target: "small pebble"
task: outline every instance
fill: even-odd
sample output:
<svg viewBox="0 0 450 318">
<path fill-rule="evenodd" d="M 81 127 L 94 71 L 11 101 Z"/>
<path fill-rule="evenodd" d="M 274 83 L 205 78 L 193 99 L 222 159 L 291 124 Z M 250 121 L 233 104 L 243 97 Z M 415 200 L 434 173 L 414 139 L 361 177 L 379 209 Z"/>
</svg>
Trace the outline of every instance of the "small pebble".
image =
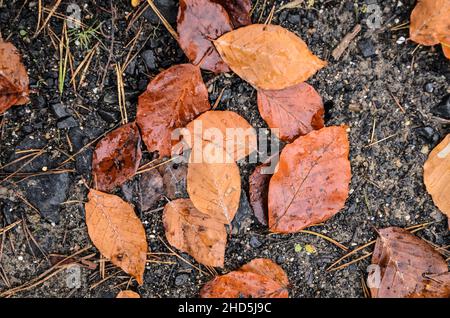
<svg viewBox="0 0 450 318">
<path fill-rule="evenodd" d="M 425 88 L 425 91 L 429 93 L 432 93 L 434 90 L 433 84 L 431 83 L 427 83 L 424 88 Z"/>
<path fill-rule="evenodd" d="M 399 39 L 395 42 L 398 44 L 402 44 L 406 41 L 405 37 L 401 36 L 403 37 L 397 38 Z"/>
</svg>

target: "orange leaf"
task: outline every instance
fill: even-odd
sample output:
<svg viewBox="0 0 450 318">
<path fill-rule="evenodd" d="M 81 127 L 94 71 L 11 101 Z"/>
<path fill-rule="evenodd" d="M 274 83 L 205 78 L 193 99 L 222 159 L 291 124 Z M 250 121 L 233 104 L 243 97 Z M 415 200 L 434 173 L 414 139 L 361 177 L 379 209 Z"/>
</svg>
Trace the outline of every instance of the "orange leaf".
<svg viewBox="0 0 450 318">
<path fill-rule="evenodd" d="M 279 138 L 284 141 L 292 142 L 296 137 L 309 133 L 310 131 L 323 128 L 324 124 L 323 116 L 324 110 L 322 99 L 313 87 L 305 83 L 300 84 L 281 90 L 272 91 L 266 90 L 258 90 L 258 106 L 261 116 L 267 123 L 269 127 L 279 129 Z"/>
<path fill-rule="evenodd" d="M 297 232 L 307 227 L 327 220 L 343 208 L 348 195 L 351 176 L 350 163 L 348 159 L 349 151 L 349 143 L 346 132 L 346 126 L 334 126 L 311 132 L 307 135 L 300 137 L 283 149 L 278 166 L 278 170 L 270 179 L 268 204 L 269 210 L 269 227 L 272 232 L 290 233 Z"/>
<path fill-rule="evenodd" d="M 177 128 L 183 127 L 201 113 L 210 109 L 207 89 L 203 81 L 199 68 L 190 64 L 174 65 L 161 73 L 152 80 L 148 86 L 146 91 L 139 98 L 136 120 L 141 130 L 143 140 L 149 152 L 159 151 L 160 158 L 171 154 L 171 135 L 173 130 Z"/>
<path fill-rule="evenodd" d="M 413 41 L 423 45 L 429 46 L 441 43 L 450 43 L 450 0 L 419 0 L 411 15 L 410 22 L 410 37 Z"/>
<path fill-rule="evenodd" d="M 446 57 L 446 58 L 450 59 L 450 44 L 447 44 L 441 43 L 442 48 L 443 52 Z"/>
<path fill-rule="evenodd" d="M 213 42 L 223 59 L 235 73 L 255 87 L 260 89 L 271 90 L 277 90 L 286 88 L 300 83 L 305 81 L 319 70 L 327 64 L 315 56 L 310 52 L 307 46 L 298 36 L 282 27 L 274 25 L 253 24 L 245 27 L 240 28 L 225 34 Z"/>
<path fill-rule="evenodd" d="M 187 130 L 189 131 L 189 135 L 184 134 L 184 139 L 189 147 L 199 147 L 193 151 L 199 153 L 203 146 L 202 142 L 210 142 L 221 149 L 225 149 L 235 161 L 242 159 L 257 150 L 257 138 L 255 129 L 242 117 L 236 113 L 231 111 L 207 111 L 186 126 Z"/>
<path fill-rule="evenodd" d="M 239 298 L 243 297 L 250 298 L 288 298 L 288 292 L 287 288 L 289 283 L 288 279 L 282 268 L 269 259 L 256 259 L 253 260 L 236 271 L 217 277 L 203 286 L 200 292 L 200 297 L 205 298 Z"/>
<path fill-rule="evenodd" d="M 168 203 L 165 207 L 163 217 L 164 226 L 167 239 L 171 245 L 180 250 L 187 253 L 200 263 L 207 266 L 219 267 L 223 267 L 224 261 L 225 248 L 227 240 L 227 234 L 224 224 L 218 219 L 212 216 L 203 213 L 197 210 L 189 199 L 178 199 Z"/>
<path fill-rule="evenodd" d="M 223 6 L 228 13 L 234 27 L 239 27 L 251 24 L 251 18 L 252 0 L 210 0 Z"/>
<path fill-rule="evenodd" d="M 433 149 L 424 165 L 424 181 L 427 191 L 432 197 L 434 204 L 444 213 L 450 218 L 450 134 L 448 134 L 440 144 Z M 450 228 L 450 220 L 449 222 L 449 230 Z"/>
<path fill-rule="evenodd" d="M 137 125 L 133 122 L 122 126 L 107 134 L 97 145 L 93 154 L 92 167 L 95 185 L 99 191 L 109 192 L 129 179 L 134 176 L 139 166 L 142 155 L 140 147 L 141 139 Z"/>
<path fill-rule="evenodd" d="M 450 274 L 447 268 L 447 264 L 443 257 L 428 244 L 424 241 L 403 229 L 394 227 L 378 230 L 379 237 L 376 243 L 371 263 L 380 266 L 380 272 L 374 271 L 368 275 L 370 280 L 376 283 L 379 279 L 379 288 L 371 288 L 372 297 L 377 298 L 396 298 L 439 297 L 446 298 L 450 297 Z"/>
<path fill-rule="evenodd" d="M 133 291 L 129 290 L 122 290 L 124 291 L 120 291 L 116 297 L 117 298 L 141 298 L 139 294 Z"/>
<path fill-rule="evenodd" d="M 229 68 L 224 62 L 214 47 L 212 40 L 216 39 L 223 34 L 232 30 L 232 25 L 229 17 L 224 8 L 220 5 L 207 0 L 180 0 L 180 4 L 177 21 L 177 29 L 179 36 L 179 43 L 188 58 L 194 65 L 198 65 L 203 69 L 211 71 L 215 73 L 228 72 Z"/>
<path fill-rule="evenodd" d="M 14 105 L 19 105 L 26 104 L 29 100 L 28 96 L 29 94 L 29 80 L 27 72 L 22 62 L 21 56 L 14 45 L 10 43 L 0 41 L 0 114 L 1 114 Z"/>
<path fill-rule="evenodd" d="M 187 176 L 187 191 L 193 204 L 199 211 L 212 217 L 224 224 L 230 224 L 234 217 L 239 206 L 241 190 L 241 181 L 238 166 L 225 151 L 221 151 L 226 160 L 215 161 L 210 158 L 210 152 L 205 149 L 212 148 L 219 150 L 223 150 L 216 147 L 212 144 L 207 144 L 203 152 L 203 158 L 201 162 L 193 162 L 194 151 L 191 154 Z"/>
<path fill-rule="evenodd" d="M 141 222 L 135 213 L 131 205 L 114 195 L 107 194 L 93 189 L 91 189 L 88 195 L 89 201 L 85 204 L 86 216 L 86 222 L 88 229 L 89 236 L 102 255 L 111 260 L 111 262 L 135 278 L 140 285 L 142 285 L 148 247 L 144 228 Z"/>
</svg>

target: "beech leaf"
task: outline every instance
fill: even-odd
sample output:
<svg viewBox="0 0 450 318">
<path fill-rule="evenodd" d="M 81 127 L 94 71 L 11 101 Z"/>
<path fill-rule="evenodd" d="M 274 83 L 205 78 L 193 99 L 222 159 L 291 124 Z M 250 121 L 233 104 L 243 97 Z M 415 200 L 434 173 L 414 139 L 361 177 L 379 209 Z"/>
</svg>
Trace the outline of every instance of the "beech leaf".
<svg viewBox="0 0 450 318">
<path fill-rule="evenodd" d="M 264 174 L 263 171 L 268 166 L 262 165 L 256 167 L 253 173 L 249 177 L 249 200 L 255 216 L 262 225 L 267 225 L 268 213 L 268 197 L 269 183 L 272 176 L 271 174 Z"/>
<path fill-rule="evenodd" d="M 424 181 L 427 191 L 432 197 L 434 203 L 449 219 L 449 230 L 450 228 L 450 134 L 448 134 L 439 145 L 438 145 L 433 149 L 424 165 Z"/>
<path fill-rule="evenodd" d="M 134 122 L 122 126 L 107 134 L 104 138 L 100 140 L 95 149 L 93 155 L 92 166 L 94 181 L 98 190 L 106 192 L 110 192 L 115 188 L 134 176 L 139 166 L 142 155 L 140 147 L 141 143 L 141 137 L 137 126 Z"/>
<path fill-rule="evenodd" d="M 139 294 L 133 291 L 129 290 L 122 290 L 124 291 L 120 291 L 116 297 L 117 298 L 141 298 Z"/>
<path fill-rule="evenodd" d="M 204 285 L 200 292 L 200 297 L 205 298 L 269 298 L 288 298 L 288 289 L 289 282 L 287 276 L 282 268 L 269 259 L 256 259 L 243 266 L 239 269 L 222 276 L 218 276 L 211 281 Z"/>
<path fill-rule="evenodd" d="M 293 143 L 286 146 L 281 153 L 278 169 L 270 180 L 268 201 L 269 215 L 269 227 L 272 232 L 290 233 L 297 232 L 307 227 L 327 220 L 344 207 L 349 191 L 349 185 L 351 177 L 350 163 L 348 159 L 349 151 L 349 143 L 346 131 L 346 126 L 334 126 L 323 128 L 317 131 L 313 131 L 306 135 L 298 138 Z"/>
<path fill-rule="evenodd" d="M 22 59 L 18 51 L 14 45 L 8 42 L 3 42 L 0 38 L 0 114 L 1 114 L 14 105 L 22 105 L 28 103 L 29 99 L 28 97 L 29 93 L 29 78 L 26 70 L 22 62 Z"/>
<path fill-rule="evenodd" d="M 323 67 L 327 64 L 311 53 L 306 44 L 295 34 L 280 26 L 259 24 L 252 24 L 227 33 L 217 39 L 214 43 L 218 51 L 223 59 L 235 73 L 255 87 L 260 89 L 271 90 L 277 90 L 286 88 L 300 83 L 305 81 Z"/>
<path fill-rule="evenodd" d="M 156 76 L 149 84 L 146 91 L 139 98 L 136 120 L 141 130 L 143 140 L 146 145 L 149 152 L 159 151 L 159 157 L 170 156 L 172 143 L 171 138 L 172 131 L 177 128 L 183 127 L 191 121 L 197 116 L 210 108 L 207 89 L 203 81 L 199 68 L 190 64 L 183 64 L 173 66 Z"/>
<path fill-rule="evenodd" d="M 225 248 L 227 240 L 227 235 L 224 223 L 215 217 L 203 213 L 196 209 L 190 199 L 178 199 L 167 203 L 164 209 L 163 220 L 166 236 L 169 243 L 176 248 L 191 255 L 194 259 L 203 265 L 217 267 L 223 267 L 224 261 Z"/>
<path fill-rule="evenodd" d="M 371 293 L 373 298 L 398 298 L 439 297 L 446 298 L 450 297 L 450 275 L 445 259 L 431 246 L 421 239 L 403 229 L 394 227 L 378 230 L 379 237 L 376 243 L 372 258 L 372 263 L 381 267 L 378 274 L 376 270 L 368 275 L 376 275 L 381 274 L 379 288 L 371 288 Z M 369 278 L 372 281 L 377 281 L 377 277 Z"/>
<path fill-rule="evenodd" d="M 231 20 L 234 27 L 239 27 L 251 24 L 252 23 L 251 19 L 252 1 L 250 0 L 210 0 L 223 6 L 227 12 Z"/>
<path fill-rule="evenodd" d="M 89 201 L 85 204 L 86 216 L 86 220 L 89 236 L 102 255 L 109 259 L 114 264 L 135 278 L 141 286 L 143 283 L 143 276 L 145 268 L 148 247 L 145 231 L 141 222 L 135 213 L 131 205 L 127 203 L 117 196 L 91 189 L 88 195 Z"/>
<path fill-rule="evenodd" d="M 179 36 L 179 43 L 188 58 L 194 65 L 198 65 L 203 69 L 211 71 L 215 73 L 228 72 L 229 68 L 222 59 L 211 41 L 216 39 L 223 34 L 231 31 L 233 27 L 229 17 L 225 9 L 220 5 L 209 0 L 180 0 L 177 22 L 177 29 Z"/>
<path fill-rule="evenodd" d="M 313 87 L 305 83 L 300 84 L 281 90 L 258 90 L 258 99 L 257 99 L 259 111 L 262 117 L 267 123 L 270 128 L 275 128 L 279 129 L 279 138 L 284 141 L 292 142 L 296 137 L 309 133 L 310 131 L 320 129 L 324 127 L 324 119 L 323 121 L 324 109 L 322 99 Z"/>
</svg>

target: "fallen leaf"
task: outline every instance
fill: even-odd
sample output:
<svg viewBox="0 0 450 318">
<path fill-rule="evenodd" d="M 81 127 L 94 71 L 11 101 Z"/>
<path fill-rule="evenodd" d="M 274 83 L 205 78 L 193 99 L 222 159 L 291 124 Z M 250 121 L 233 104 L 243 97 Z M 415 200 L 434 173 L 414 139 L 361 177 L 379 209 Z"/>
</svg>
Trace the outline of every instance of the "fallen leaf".
<svg viewBox="0 0 450 318">
<path fill-rule="evenodd" d="M 188 58 L 194 65 L 198 65 L 203 69 L 211 71 L 215 73 L 228 72 L 229 69 L 216 50 L 212 42 L 223 34 L 231 31 L 233 27 L 229 17 L 225 9 L 220 5 L 209 0 L 180 0 L 177 22 L 177 29 L 179 36 L 179 43 Z"/>
<path fill-rule="evenodd" d="M 114 264 L 135 278 L 140 285 L 142 285 L 148 247 L 144 227 L 131 206 L 117 196 L 91 189 L 88 195 L 89 201 L 85 204 L 86 216 L 86 220 L 89 236 L 102 255 L 109 259 Z"/>
<path fill-rule="evenodd" d="M 134 176 L 139 166 L 142 155 L 141 150 L 141 137 L 137 126 L 134 122 L 122 126 L 109 133 L 102 139 L 98 143 L 93 153 L 92 166 L 94 181 L 97 189 L 104 192 L 109 192 L 129 179 Z"/>
<path fill-rule="evenodd" d="M 210 0 L 223 6 L 227 12 L 231 20 L 234 27 L 239 27 L 251 24 L 252 23 L 251 19 L 252 1 L 250 0 Z"/>
<path fill-rule="evenodd" d="M 174 129 L 183 127 L 191 121 L 197 116 L 210 108 L 207 89 L 203 81 L 199 68 L 190 64 L 182 64 L 173 66 L 159 74 L 149 84 L 146 91 L 139 98 L 136 120 L 141 130 L 143 140 L 146 145 L 149 152 L 159 151 L 160 158 L 171 154 L 172 142 L 172 133 Z"/>
<path fill-rule="evenodd" d="M 450 134 L 448 134 L 439 145 L 438 145 L 433 149 L 424 165 L 424 181 L 427 191 L 432 197 L 434 204 L 450 219 Z M 449 222 L 449 230 L 450 228 L 450 221 Z"/>
<path fill-rule="evenodd" d="M 277 129 L 275 132 L 279 132 L 278 136 L 281 140 L 291 142 L 299 136 L 309 133 L 310 131 L 320 129 L 324 127 L 324 106 L 321 97 L 313 87 L 305 83 L 300 84 L 280 90 L 258 90 L 257 100 L 259 112 L 270 128 Z"/>
<path fill-rule="evenodd" d="M 251 206 L 254 212 L 255 216 L 262 225 L 267 225 L 268 211 L 268 196 L 269 184 L 272 174 L 268 174 L 264 173 L 264 169 L 268 166 L 262 165 L 256 167 L 253 173 L 249 177 L 249 198 Z"/>
<path fill-rule="evenodd" d="M 188 167 L 186 163 L 178 163 L 170 162 L 158 168 L 163 178 L 163 183 L 165 191 L 167 196 L 170 200 L 174 200 L 180 198 L 187 198 L 188 196 L 186 188 L 187 188 L 186 182 L 187 177 L 187 173 Z"/>
<path fill-rule="evenodd" d="M 297 232 L 307 227 L 327 220 L 344 207 L 349 191 L 349 185 L 351 177 L 350 163 L 348 159 L 349 151 L 349 143 L 345 126 L 324 127 L 320 130 L 311 132 L 307 135 L 300 137 L 284 148 L 281 154 L 277 172 L 272 176 L 269 186 L 268 206 L 269 210 L 269 227 L 272 232 L 289 233 Z"/>
<path fill-rule="evenodd" d="M 117 298 L 141 298 L 139 294 L 133 291 L 129 290 L 122 290 L 124 291 L 120 291 L 116 297 Z"/>
<path fill-rule="evenodd" d="M 450 59 L 450 43 L 448 44 L 446 44 L 442 43 L 442 48 L 443 52 L 446 57 L 446 58 Z"/>
<path fill-rule="evenodd" d="M 287 276 L 282 268 L 269 259 L 256 259 L 243 266 L 239 269 L 222 276 L 218 276 L 211 281 L 204 285 L 200 292 L 200 298 L 263 298 L 288 298 L 288 289 L 289 282 Z"/>
<path fill-rule="evenodd" d="M 236 113 L 231 111 L 207 111 L 191 122 L 186 127 L 189 134 L 183 133 L 184 140 L 188 146 L 193 149 L 193 153 L 201 154 L 201 150 L 204 142 L 208 142 L 212 143 L 220 149 L 225 149 L 228 154 L 236 161 L 244 158 L 257 150 L 257 138 L 255 129 L 242 117 Z"/>
<path fill-rule="evenodd" d="M 28 103 L 29 99 L 28 97 L 29 93 L 29 80 L 27 72 L 22 62 L 22 59 L 18 51 L 14 45 L 8 42 L 4 42 L 0 40 L 0 114 L 1 114 L 14 105 L 22 105 Z"/>
<path fill-rule="evenodd" d="M 415 42 L 424 45 L 429 46 L 441 43 L 450 44 L 450 0 L 419 0 L 417 4 L 412 12 L 410 20 L 410 38 Z"/>
<path fill-rule="evenodd" d="M 204 149 L 203 154 L 203 160 L 199 162 L 192 162 L 193 153 L 192 152 L 188 166 L 187 181 L 187 191 L 193 204 L 199 211 L 212 217 L 224 224 L 230 224 L 234 217 L 239 206 L 241 190 L 241 182 L 239 169 L 236 163 L 224 152 L 227 159 L 223 162 L 216 162 L 209 158 L 210 152 Z M 204 148 L 211 146 L 215 147 L 208 143 Z"/>
<path fill-rule="evenodd" d="M 219 219 L 214 216 L 207 215 L 197 210 L 189 199 L 177 199 L 166 204 L 163 216 L 163 221 L 167 240 L 171 245 L 180 250 L 189 254 L 197 261 L 205 266 L 224 267 L 224 260 L 225 248 L 227 240 L 227 234 L 224 223 Z"/>
<path fill-rule="evenodd" d="M 235 73 L 255 87 L 260 89 L 271 90 L 280 90 L 300 83 L 305 81 L 323 67 L 328 64 L 318 58 L 310 52 L 306 44 L 297 36 L 293 33 L 280 26 L 259 24 L 253 24 L 227 33 L 217 39 L 214 43 L 222 58 Z"/>
<path fill-rule="evenodd" d="M 372 258 L 372 264 L 380 265 L 379 288 L 371 287 L 371 293 L 373 298 L 380 298 L 441 297 L 446 298 L 450 297 L 450 274 L 448 270 L 447 264 L 443 257 L 426 242 L 405 230 L 400 228 L 390 227 L 378 231 L 379 237 L 376 243 Z M 372 279 L 372 281 L 377 281 L 377 279 Z"/>
</svg>

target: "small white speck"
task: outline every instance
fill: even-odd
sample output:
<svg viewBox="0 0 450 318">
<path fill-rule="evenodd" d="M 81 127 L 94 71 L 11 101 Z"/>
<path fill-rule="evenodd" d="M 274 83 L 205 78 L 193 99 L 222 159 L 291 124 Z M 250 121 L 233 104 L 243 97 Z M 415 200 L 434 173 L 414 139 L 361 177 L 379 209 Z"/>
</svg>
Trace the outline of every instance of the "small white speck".
<svg viewBox="0 0 450 318">
<path fill-rule="evenodd" d="M 21 261 L 23 261 L 23 256 L 18 256 L 18 260 Z"/>
<path fill-rule="evenodd" d="M 51 222 L 51 226 L 54 227 L 57 225 L 53 222 Z"/>
<path fill-rule="evenodd" d="M 401 36 L 403 37 L 401 37 L 395 42 L 398 44 L 402 44 L 406 41 L 405 37 Z"/>
</svg>

